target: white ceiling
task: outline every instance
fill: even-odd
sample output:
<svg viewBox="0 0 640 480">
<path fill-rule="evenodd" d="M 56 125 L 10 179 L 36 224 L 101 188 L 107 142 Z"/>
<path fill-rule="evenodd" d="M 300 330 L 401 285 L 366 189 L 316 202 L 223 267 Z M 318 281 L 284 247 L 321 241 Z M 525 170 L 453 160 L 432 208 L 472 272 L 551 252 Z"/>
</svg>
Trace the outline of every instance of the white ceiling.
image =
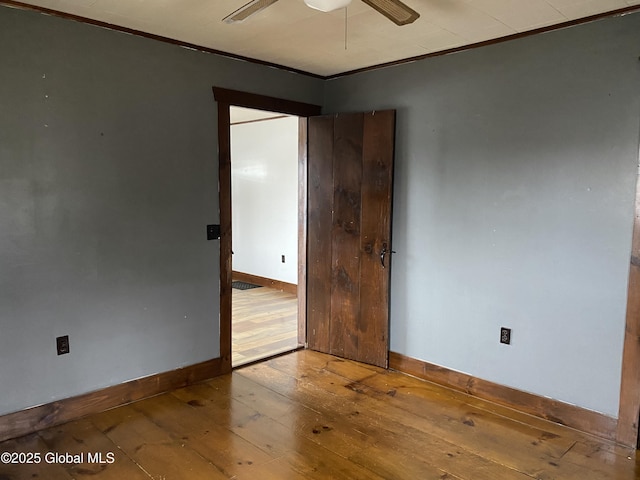
<svg viewBox="0 0 640 480">
<path fill-rule="evenodd" d="M 347 47 L 345 51 L 345 10 L 323 13 L 308 8 L 301 0 L 281 0 L 244 22 L 237 24 L 225 24 L 220 20 L 249 0 L 21 0 L 27 3 L 189 43 L 325 76 L 379 64 L 431 53 L 510 35 L 640 4 L 640 0 L 403 0 L 407 4 L 422 15 L 414 24 L 399 27 L 360 1 L 354 0 L 347 9 Z"/>
</svg>

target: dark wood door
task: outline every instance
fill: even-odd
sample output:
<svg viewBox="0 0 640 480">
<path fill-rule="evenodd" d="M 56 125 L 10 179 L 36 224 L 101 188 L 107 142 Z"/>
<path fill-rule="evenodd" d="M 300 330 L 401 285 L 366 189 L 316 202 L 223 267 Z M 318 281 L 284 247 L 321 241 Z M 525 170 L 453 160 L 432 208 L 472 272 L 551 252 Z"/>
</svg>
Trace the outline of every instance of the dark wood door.
<svg viewBox="0 0 640 480">
<path fill-rule="evenodd" d="M 367 113 L 345 114 L 308 118 L 308 189 L 307 316 L 307 341 L 310 349 L 384 367 L 388 367 L 389 299 L 393 165 L 395 121 L 395 111 L 378 111 Z"/>
</svg>

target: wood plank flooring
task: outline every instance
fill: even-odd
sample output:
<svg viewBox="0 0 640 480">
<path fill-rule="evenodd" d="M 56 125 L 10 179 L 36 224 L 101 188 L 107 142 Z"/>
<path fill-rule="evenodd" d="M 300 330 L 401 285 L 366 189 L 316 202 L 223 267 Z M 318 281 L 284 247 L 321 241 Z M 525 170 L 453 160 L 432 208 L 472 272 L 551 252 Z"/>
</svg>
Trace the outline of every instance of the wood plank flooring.
<svg viewBox="0 0 640 480">
<path fill-rule="evenodd" d="M 38 452 L 44 457 L 49 451 L 75 455 L 114 452 L 114 463 L 6 465 L 0 463 L 0 480 L 44 479 L 51 480 L 110 479 L 157 480 L 241 479 L 366 479 L 567 480 L 604 479 L 627 480 L 639 478 L 640 466 L 635 452 L 555 424 L 538 419 L 402 374 L 304 350 L 245 367 L 221 377 L 0 444 L 0 452 Z"/>
<path fill-rule="evenodd" d="M 297 299 L 295 295 L 269 287 L 262 287 L 246 290 L 232 289 L 232 365 L 235 367 L 298 348 L 297 331 Z"/>
</svg>

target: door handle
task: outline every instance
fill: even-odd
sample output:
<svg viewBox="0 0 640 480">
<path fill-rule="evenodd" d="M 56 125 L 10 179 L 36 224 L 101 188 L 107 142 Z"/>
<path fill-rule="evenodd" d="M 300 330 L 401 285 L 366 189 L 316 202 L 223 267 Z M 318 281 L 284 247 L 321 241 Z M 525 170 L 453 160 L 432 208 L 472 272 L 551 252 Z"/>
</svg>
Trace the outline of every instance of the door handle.
<svg viewBox="0 0 640 480">
<path fill-rule="evenodd" d="M 388 250 L 388 246 L 387 243 L 384 243 L 380 254 L 380 258 L 381 264 L 383 268 L 386 268 L 385 262 L 385 258 L 387 253 L 396 253 L 396 252 L 392 250 Z"/>
</svg>

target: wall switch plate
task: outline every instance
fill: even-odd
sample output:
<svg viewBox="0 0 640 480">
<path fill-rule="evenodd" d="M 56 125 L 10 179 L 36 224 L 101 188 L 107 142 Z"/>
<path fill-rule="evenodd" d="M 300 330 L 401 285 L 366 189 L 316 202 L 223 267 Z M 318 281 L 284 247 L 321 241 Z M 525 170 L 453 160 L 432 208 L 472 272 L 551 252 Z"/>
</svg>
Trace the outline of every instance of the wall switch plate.
<svg viewBox="0 0 640 480">
<path fill-rule="evenodd" d="M 509 345 L 511 340 L 511 328 L 501 327 L 500 336 L 500 343 Z"/>
<path fill-rule="evenodd" d="M 219 224 L 211 224 L 213 225 L 208 225 L 206 226 L 207 236 L 207 240 L 215 240 L 220 239 L 221 233 L 221 229 Z"/>
<path fill-rule="evenodd" d="M 57 354 L 60 355 L 67 354 L 70 352 L 69 341 L 69 336 L 67 335 L 65 336 L 58 337 L 56 338 L 57 350 Z"/>
<path fill-rule="evenodd" d="M 285 255 L 281 255 L 281 262 L 284 263 L 285 263 Z"/>
</svg>

